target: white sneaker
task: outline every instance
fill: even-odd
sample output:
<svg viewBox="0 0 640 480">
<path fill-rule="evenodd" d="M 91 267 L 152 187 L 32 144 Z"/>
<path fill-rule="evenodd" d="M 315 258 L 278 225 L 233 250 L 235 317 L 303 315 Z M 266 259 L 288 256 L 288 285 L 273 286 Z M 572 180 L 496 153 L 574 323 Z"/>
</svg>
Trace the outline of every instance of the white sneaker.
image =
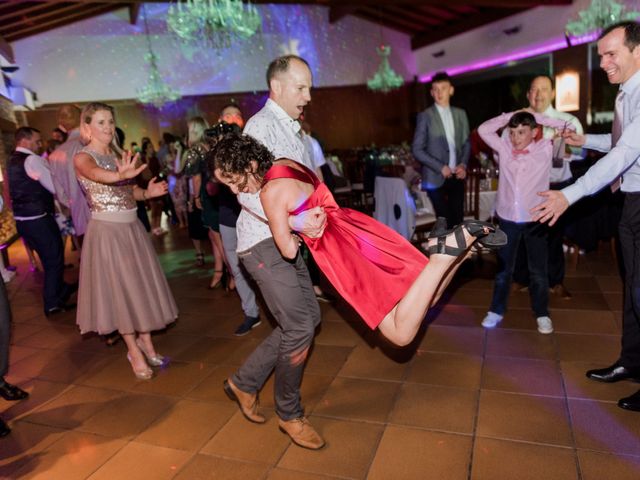
<svg viewBox="0 0 640 480">
<path fill-rule="evenodd" d="M 539 333 L 544 334 L 549 334 L 553 332 L 553 325 L 551 319 L 547 316 L 543 316 L 536 319 Z"/>
<path fill-rule="evenodd" d="M 502 315 L 489 311 L 483 320 L 481 324 L 483 327 L 488 328 L 494 328 L 497 324 L 501 322 L 503 318 L 503 315 Z"/>
</svg>

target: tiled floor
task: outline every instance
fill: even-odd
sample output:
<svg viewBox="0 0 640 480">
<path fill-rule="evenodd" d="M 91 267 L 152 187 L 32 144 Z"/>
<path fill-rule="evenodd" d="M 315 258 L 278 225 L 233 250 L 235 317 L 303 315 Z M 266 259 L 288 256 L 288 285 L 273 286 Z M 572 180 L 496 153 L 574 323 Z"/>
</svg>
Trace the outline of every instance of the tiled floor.
<svg viewBox="0 0 640 480">
<path fill-rule="evenodd" d="M 264 425 L 249 424 L 222 392 L 221 383 L 272 329 L 267 321 L 242 339 L 231 335 L 242 315 L 236 294 L 206 289 L 209 270 L 195 268 L 184 230 L 154 241 L 182 313 L 176 325 L 155 336 L 157 350 L 171 358 L 171 365 L 147 383 L 133 378 L 122 343 L 110 349 L 96 337 L 80 338 L 71 313 L 48 321 L 41 313 L 39 293 L 41 275 L 29 272 L 21 246 L 14 245 L 10 253 L 20 273 L 9 286 L 14 322 L 9 379 L 31 392 L 30 400 L 14 404 L 0 400 L 0 415 L 12 425 L 12 435 L 0 441 L 0 478 L 96 479 L 224 479 L 314 480 L 325 479 L 452 479 L 637 480 L 640 476 L 640 414 L 618 409 L 616 399 L 635 392 L 639 385 L 628 382 L 606 385 L 586 380 L 584 371 L 616 360 L 619 349 L 621 286 L 608 248 L 583 256 L 569 272 L 566 284 L 574 294 L 572 301 L 552 297 L 551 306 L 556 332 L 546 337 L 537 333 L 526 293 L 512 293 L 510 311 L 498 329 L 487 331 L 478 326 L 491 296 L 493 264 L 490 256 L 466 266 L 440 309 L 431 312 L 425 329 L 408 349 L 395 349 L 366 329 L 343 302 L 323 306 L 323 322 L 308 363 L 302 387 L 303 402 L 310 419 L 328 442 L 322 451 L 308 451 L 295 446 L 278 430 L 273 405 L 273 378 L 262 390 L 261 403 L 269 421 Z M 70 279 L 77 275 L 77 267 L 66 270 Z M 67 259 L 77 265 L 76 255 L 70 252 Z"/>
</svg>

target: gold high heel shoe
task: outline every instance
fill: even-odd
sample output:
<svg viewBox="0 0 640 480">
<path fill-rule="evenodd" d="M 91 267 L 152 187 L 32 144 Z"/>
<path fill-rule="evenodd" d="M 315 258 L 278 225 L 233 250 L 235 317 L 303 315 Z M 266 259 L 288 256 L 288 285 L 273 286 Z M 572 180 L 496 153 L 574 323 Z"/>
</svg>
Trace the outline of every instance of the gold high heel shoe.
<svg viewBox="0 0 640 480">
<path fill-rule="evenodd" d="M 134 375 L 139 379 L 144 380 L 150 380 L 153 376 L 153 372 L 148 366 L 143 370 L 136 370 L 133 364 L 131 357 L 129 353 L 127 353 L 127 358 L 132 367 Z"/>
<path fill-rule="evenodd" d="M 165 362 L 165 357 L 156 353 L 156 355 L 152 356 L 149 355 L 141 342 L 136 338 L 136 343 L 138 347 L 141 351 L 145 357 L 148 364 L 153 367 L 158 367 L 162 366 Z"/>
</svg>

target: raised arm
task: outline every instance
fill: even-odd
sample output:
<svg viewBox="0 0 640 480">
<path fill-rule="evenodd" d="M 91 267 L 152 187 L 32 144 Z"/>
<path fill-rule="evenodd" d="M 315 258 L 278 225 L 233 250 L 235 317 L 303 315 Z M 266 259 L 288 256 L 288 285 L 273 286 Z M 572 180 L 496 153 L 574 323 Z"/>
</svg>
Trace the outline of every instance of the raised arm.
<svg viewBox="0 0 640 480">
<path fill-rule="evenodd" d="M 140 154 L 132 156 L 130 151 L 125 151 L 120 161 L 116 160 L 118 170 L 114 171 L 107 170 L 98 166 L 93 158 L 89 154 L 82 152 L 78 153 L 74 158 L 74 166 L 77 174 L 92 181 L 105 184 L 114 184 L 124 180 L 134 178 L 148 166 L 145 163 L 136 168 L 136 164 Z"/>
<path fill-rule="evenodd" d="M 500 155 L 506 147 L 505 141 L 497 134 L 497 130 L 506 126 L 513 113 L 503 113 L 503 114 L 488 120 L 481 124 L 478 128 L 478 133 L 485 143 Z"/>
</svg>

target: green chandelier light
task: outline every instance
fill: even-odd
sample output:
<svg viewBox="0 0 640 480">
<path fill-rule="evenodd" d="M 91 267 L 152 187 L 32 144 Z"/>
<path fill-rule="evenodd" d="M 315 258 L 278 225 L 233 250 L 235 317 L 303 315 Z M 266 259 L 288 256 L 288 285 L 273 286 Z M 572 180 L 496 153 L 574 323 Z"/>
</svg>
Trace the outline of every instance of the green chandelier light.
<svg viewBox="0 0 640 480">
<path fill-rule="evenodd" d="M 391 67 L 389 63 L 388 58 L 391 52 L 391 47 L 387 45 L 382 45 L 376 49 L 382 60 L 373 78 L 372 78 L 367 81 L 367 85 L 370 90 L 386 93 L 390 91 L 398 88 L 404 84 L 404 80 L 402 76 L 398 75 Z"/>
<path fill-rule="evenodd" d="M 145 33 L 148 51 L 144 58 L 148 66 L 148 74 L 147 85 L 137 90 L 137 100 L 144 104 L 148 104 L 160 109 L 167 103 L 174 102 L 180 98 L 180 93 L 165 82 L 160 74 L 157 64 L 157 57 L 152 49 L 148 28 L 146 12 L 143 4 Z"/>
<path fill-rule="evenodd" d="M 592 0 L 590 6 L 586 9 L 579 12 L 577 20 L 569 21 L 566 26 L 566 31 L 571 35 L 577 37 L 599 32 L 605 29 L 609 26 L 622 21 L 635 20 L 640 16 L 640 12 L 634 11 L 626 11 L 625 5 L 614 0 Z"/>
<path fill-rule="evenodd" d="M 222 48 L 230 46 L 232 40 L 245 40 L 251 37 L 261 28 L 262 18 L 257 8 L 249 3 L 245 4 L 240 0 L 179 0 L 169 7 L 166 20 L 168 28 L 181 43 L 190 44 L 202 42 L 215 48 Z"/>
</svg>

